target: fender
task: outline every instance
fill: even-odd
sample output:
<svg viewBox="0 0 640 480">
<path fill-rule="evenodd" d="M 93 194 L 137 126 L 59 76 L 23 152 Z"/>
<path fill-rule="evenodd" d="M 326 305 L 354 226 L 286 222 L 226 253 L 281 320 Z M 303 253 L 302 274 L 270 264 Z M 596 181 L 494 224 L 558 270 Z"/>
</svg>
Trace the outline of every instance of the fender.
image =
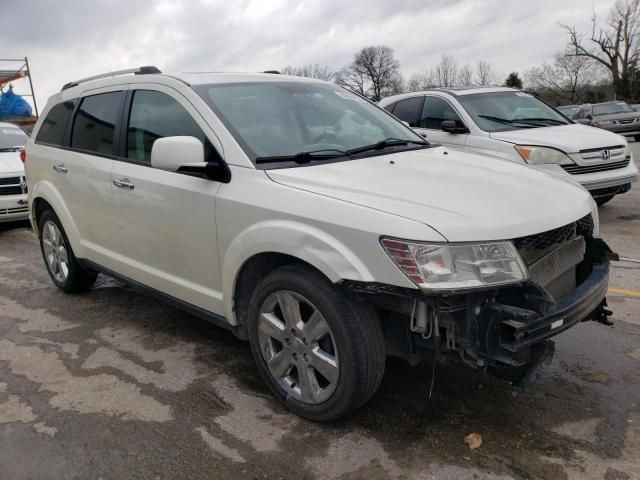
<svg viewBox="0 0 640 480">
<path fill-rule="evenodd" d="M 41 198 L 50 204 L 62 224 L 74 254 L 78 257 L 83 257 L 84 252 L 80 238 L 79 231 L 76 224 L 72 218 L 64 200 L 52 183 L 46 180 L 38 181 L 29 194 L 29 205 L 31 222 L 35 232 L 39 235 L 38 228 L 33 207 L 35 200 Z"/>
<path fill-rule="evenodd" d="M 363 281 L 374 281 L 373 275 L 365 265 L 351 249 L 334 237 L 315 227 L 292 221 L 275 220 L 258 223 L 241 232 L 221 255 L 222 262 L 222 281 L 225 316 L 232 325 L 237 325 L 233 304 L 234 293 L 239 272 L 248 259 L 260 253 L 280 253 L 295 257 L 315 267 L 334 283 L 344 279 Z"/>
</svg>

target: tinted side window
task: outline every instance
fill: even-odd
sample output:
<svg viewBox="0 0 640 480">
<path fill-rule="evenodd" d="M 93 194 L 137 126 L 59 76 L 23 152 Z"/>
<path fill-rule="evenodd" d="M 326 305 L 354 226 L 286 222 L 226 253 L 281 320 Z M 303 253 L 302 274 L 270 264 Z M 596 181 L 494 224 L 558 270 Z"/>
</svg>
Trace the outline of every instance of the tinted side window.
<svg viewBox="0 0 640 480">
<path fill-rule="evenodd" d="M 395 102 L 383 107 L 383 108 L 389 112 L 392 113 L 394 108 L 396 105 L 396 103 Z"/>
<path fill-rule="evenodd" d="M 85 151 L 98 153 L 104 155 L 115 155 L 114 141 L 115 137 L 115 125 L 121 111 L 124 92 L 111 92 L 85 97 L 82 102 L 74 119 L 71 140 L 71 147 Z"/>
<path fill-rule="evenodd" d="M 417 127 L 418 125 L 424 97 L 420 96 L 402 100 L 397 103 L 393 113 L 400 120 L 408 122 L 411 127 Z"/>
<path fill-rule="evenodd" d="M 426 97 L 422 114 L 421 127 L 429 129 L 440 130 L 441 128 L 441 123 L 446 120 L 455 120 L 461 127 L 463 123 L 457 113 L 450 104 L 446 101 L 437 97 Z"/>
<path fill-rule="evenodd" d="M 46 117 L 45 117 L 39 130 L 35 142 L 58 146 L 63 145 L 65 132 L 76 103 L 76 99 L 60 103 L 52 107 Z"/>
<path fill-rule="evenodd" d="M 160 138 L 171 136 L 194 136 L 203 142 L 205 146 L 205 159 L 210 152 L 211 147 L 204 133 L 191 116 L 174 98 L 162 92 L 145 90 L 136 90 L 134 94 L 130 111 L 127 135 L 127 157 L 133 160 L 150 164 L 151 158 L 151 151 L 154 141 Z"/>
</svg>

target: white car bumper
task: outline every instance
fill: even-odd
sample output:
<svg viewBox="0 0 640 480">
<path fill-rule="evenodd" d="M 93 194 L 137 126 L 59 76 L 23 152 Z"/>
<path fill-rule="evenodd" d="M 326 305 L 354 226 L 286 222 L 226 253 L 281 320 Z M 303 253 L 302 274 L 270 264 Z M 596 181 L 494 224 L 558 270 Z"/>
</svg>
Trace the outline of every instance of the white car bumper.
<svg viewBox="0 0 640 480">
<path fill-rule="evenodd" d="M 26 220 L 29 218 L 29 211 L 27 201 L 27 194 L 21 194 L 19 195 L 0 195 L 0 223 L 7 222 Z"/>
<path fill-rule="evenodd" d="M 638 169 L 632 160 L 626 167 L 589 173 L 583 173 L 571 174 L 567 172 L 559 165 L 552 164 L 546 165 L 539 165 L 538 167 L 544 170 L 567 177 L 580 184 L 585 188 L 593 193 L 597 190 L 624 186 L 636 181 L 638 177 Z"/>
</svg>

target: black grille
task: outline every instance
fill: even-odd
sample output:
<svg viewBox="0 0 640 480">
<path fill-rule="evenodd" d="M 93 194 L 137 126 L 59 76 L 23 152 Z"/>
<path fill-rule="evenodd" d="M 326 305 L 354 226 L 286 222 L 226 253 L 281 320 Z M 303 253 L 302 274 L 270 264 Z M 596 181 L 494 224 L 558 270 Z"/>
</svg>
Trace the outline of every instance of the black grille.
<svg viewBox="0 0 640 480">
<path fill-rule="evenodd" d="M 5 185 L 19 185 L 20 183 L 20 177 L 6 177 L 4 178 L 0 178 L 0 186 Z"/>
<path fill-rule="evenodd" d="M 623 160 L 606 164 L 600 164 L 587 166 L 573 165 L 561 165 L 562 168 L 567 172 L 571 174 L 584 174 L 605 171 L 623 168 L 629 165 L 630 161 L 630 157 L 628 157 Z"/>
<path fill-rule="evenodd" d="M 567 241 L 575 236 L 576 232 L 576 222 L 542 233 L 519 238 L 514 240 L 514 244 L 518 250 L 528 250 L 537 249 L 541 250 Z"/>
<path fill-rule="evenodd" d="M 593 218 L 590 213 L 584 217 L 576 222 L 576 234 L 584 236 L 585 238 L 589 238 L 593 236 L 594 224 Z"/>
</svg>

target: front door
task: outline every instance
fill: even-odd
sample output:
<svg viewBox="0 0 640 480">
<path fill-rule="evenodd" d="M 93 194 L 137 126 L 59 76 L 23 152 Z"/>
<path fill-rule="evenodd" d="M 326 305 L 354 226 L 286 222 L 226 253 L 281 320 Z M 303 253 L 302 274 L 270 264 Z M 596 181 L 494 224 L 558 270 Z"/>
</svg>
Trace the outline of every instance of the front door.
<svg viewBox="0 0 640 480">
<path fill-rule="evenodd" d="M 169 136 L 193 136 L 204 142 L 206 155 L 217 155 L 205 133 L 208 127 L 189 103 L 178 93 L 164 87 L 154 87 L 158 89 L 140 89 L 131 91 L 126 126 L 126 161 L 117 161 L 112 172 L 112 187 L 127 263 L 119 269 L 126 276 L 171 296 L 216 313 L 223 313 L 216 233 L 215 210 L 216 194 L 220 186 L 217 182 L 173 172 L 162 171 L 151 167 L 151 148 L 156 139 Z"/>
<path fill-rule="evenodd" d="M 462 133 L 451 133 L 443 131 L 441 127 L 442 121 L 449 120 L 455 121 L 458 126 L 466 127 L 460 116 L 452 105 L 446 100 L 442 98 L 434 96 L 425 96 L 424 104 L 422 110 L 422 114 L 418 126 L 415 130 L 426 138 L 429 142 L 442 144 L 448 146 L 464 148 L 465 146 L 468 134 Z"/>
</svg>

